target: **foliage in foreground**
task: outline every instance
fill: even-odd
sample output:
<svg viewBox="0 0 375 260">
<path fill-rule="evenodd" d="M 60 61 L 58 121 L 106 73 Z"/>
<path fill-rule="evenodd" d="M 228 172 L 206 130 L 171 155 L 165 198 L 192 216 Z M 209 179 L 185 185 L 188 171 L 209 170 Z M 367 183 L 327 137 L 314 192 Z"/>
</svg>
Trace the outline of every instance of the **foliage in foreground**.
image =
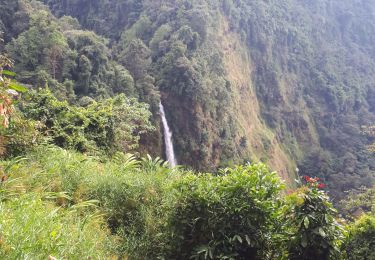
<svg viewBox="0 0 375 260">
<path fill-rule="evenodd" d="M 89 208 L 95 208 L 94 204 L 86 202 L 69 207 L 58 207 L 52 200 L 59 198 L 62 194 L 44 193 L 37 193 L 31 192 L 6 199 L 2 198 L 0 205 L 1 216 L 0 217 L 0 259 L 47 259 L 49 255 L 67 259 L 87 259 L 94 256 L 98 259 L 106 259 L 111 256 L 108 241 L 110 237 L 109 231 L 102 216 Z"/>
<path fill-rule="evenodd" d="M 347 258 L 351 260 L 370 259 L 375 259 L 375 254 L 374 250 L 375 242 L 375 217 L 368 215 L 364 215 L 353 225 L 349 227 L 349 234 L 347 242 L 345 249 L 347 254 Z"/>
<path fill-rule="evenodd" d="M 343 230 L 334 218 L 336 211 L 330 202 L 328 196 L 320 189 L 325 187 L 324 183 L 319 183 L 319 179 L 305 176 L 307 184 L 297 192 L 289 197 L 290 201 L 289 214 L 287 213 L 288 221 L 292 223 L 291 235 L 288 248 L 290 259 L 300 260 L 305 259 L 338 259 L 340 256 L 340 247 L 343 241 Z"/>
<path fill-rule="evenodd" d="M 52 169 L 44 168 L 42 164 L 26 162 L 26 158 L 20 158 L 1 163 L 0 170 L 0 259 L 47 259 L 49 255 L 59 258 L 74 259 L 85 259 L 95 256 L 99 259 L 108 259 L 111 255 L 114 238 L 107 227 L 104 216 L 97 206 L 97 201 L 91 200 L 81 201 L 73 203 L 73 198 L 56 186 L 61 180 L 61 176 L 53 176 Z"/>
<path fill-rule="evenodd" d="M 90 256 L 105 259 L 113 255 L 135 259 L 287 259 L 299 252 L 310 252 L 313 248 L 319 255 L 320 259 L 339 259 L 338 255 L 331 252 L 343 243 L 343 231 L 335 220 L 335 213 L 323 192 L 314 187 L 307 187 L 289 196 L 288 201 L 281 193 L 283 186 L 275 173 L 271 173 L 263 164 L 246 165 L 220 171 L 216 174 L 198 174 L 180 169 L 171 169 L 159 159 L 144 158 L 138 161 L 131 155 L 117 154 L 109 161 L 54 147 L 40 146 L 26 158 L 2 162 L 0 202 L 2 213 L 0 218 L 1 230 L 0 255 L 12 257 L 43 257 L 50 255 L 60 258 L 86 258 Z M 76 246 L 72 246 L 70 241 L 75 241 Z M 341 252 L 347 252 L 344 246 Z M 299 203 L 289 203 L 294 200 Z"/>
<path fill-rule="evenodd" d="M 278 240 L 282 204 L 280 194 L 283 186 L 275 173 L 271 173 L 264 164 L 256 164 L 252 165 L 242 166 L 231 169 L 227 169 L 217 176 L 207 174 L 198 176 L 194 175 L 187 176 L 172 186 L 177 196 L 176 205 L 170 217 L 169 227 L 172 233 L 171 242 L 171 251 L 168 258 L 199 259 L 246 259 L 265 258 L 276 253 L 273 248 Z"/>
</svg>

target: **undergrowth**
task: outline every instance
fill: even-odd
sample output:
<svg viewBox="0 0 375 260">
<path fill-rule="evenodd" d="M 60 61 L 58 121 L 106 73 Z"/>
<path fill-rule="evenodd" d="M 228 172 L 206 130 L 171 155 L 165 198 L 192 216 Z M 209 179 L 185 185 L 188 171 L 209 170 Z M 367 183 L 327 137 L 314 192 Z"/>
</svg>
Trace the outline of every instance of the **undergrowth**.
<svg viewBox="0 0 375 260">
<path fill-rule="evenodd" d="M 314 252 L 319 252 L 321 259 L 341 259 L 339 248 L 344 256 L 349 247 L 361 240 L 365 233 L 350 231 L 347 236 L 348 243 L 344 243 L 344 231 L 335 219 L 335 211 L 327 196 L 320 189 L 325 185 L 315 181 L 285 198 L 283 191 L 284 186 L 277 175 L 262 164 L 252 164 L 225 169 L 215 173 L 196 173 L 179 168 L 172 169 L 159 158 L 153 159 L 149 156 L 139 159 L 129 154 L 116 154 L 111 158 L 95 157 L 43 144 L 24 157 L 1 162 L 0 205 L 0 259 L 46 259 L 50 256 L 60 259 L 289 259 L 293 254 L 302 256 Z M 305 235 L 314 236 L 313 240 L 304 239 Z M 360 253 L 366 254 L 369 247 Z M 306 211 L 304 205 L 312 209 Z"/>
</svg>

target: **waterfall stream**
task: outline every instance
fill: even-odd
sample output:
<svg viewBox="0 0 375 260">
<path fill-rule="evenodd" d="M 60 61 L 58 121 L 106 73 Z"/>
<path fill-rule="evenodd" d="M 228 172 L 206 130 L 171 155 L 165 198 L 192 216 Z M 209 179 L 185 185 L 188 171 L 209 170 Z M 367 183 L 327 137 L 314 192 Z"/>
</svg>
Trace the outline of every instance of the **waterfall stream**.
<svg viewBox="0 0 375 260">
<path fill-rule="evenodd" d="M 159 107 L 160 105 L 160 112 L 162 120 L 163 125 L 164 135 L 166 154 L 167 159 L 169 163 L 172 168 L 176 166 L 177 164 L 174 151 L 172 137 L 172 132 L 169 127 L 168 122 L 165 115 L 165 111 L 163 106 L 161 102 L 160 101 Z"/>
</svg>

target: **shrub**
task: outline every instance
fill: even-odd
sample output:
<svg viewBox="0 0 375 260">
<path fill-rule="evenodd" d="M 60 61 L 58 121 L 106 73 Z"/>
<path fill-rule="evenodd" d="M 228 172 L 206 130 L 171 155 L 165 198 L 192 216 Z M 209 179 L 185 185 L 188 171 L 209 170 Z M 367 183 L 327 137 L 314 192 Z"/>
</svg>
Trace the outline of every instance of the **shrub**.
<svg viewBox="0 0 375 260">
<path fill-rule="evenodd" d="M 300 260 L 305 259 L 336 259 L 340 257 L 340 247 L 343 240 L 343 230 L 340 224 L 337 223 L 334 217 L 336 211 L 330 202 L 328 196 L 321 189 L 326 186 L 322 183 L 318 183 L 319 179 L 305 176 L 307 185 L 289 197 L 290 203 L 290 208 L 287 217 L 288 225 L 291 229 L 288 249 L 289 253 L 289 259 L 296 259 Z"/>
<path fill-rule="evenodd" d="M 350 260 L 375 259 L 375 254 L 374 250 L 375 242 L 375 216 L 364 215 L 351 226 L 349 226 L 348 238 L 345 245 L 345 250 L 347 254 L 347 258 Z"/>
<path fill-rule="evenodd" d="M 271 173 L 262 163 L 253 165 L 241 166 L 232 169 L 227 169 L 217 176 L 209 174 L 194 175 L 188 174 L 171 186 L 176 197 L 171 214 L 169 218 L 168 227 L 170 233 L 168 238 L 169 244 L 167 259 L 263 259 L 271 256 L 275 257 L 279 252 L 275 247 L 281 224 L 279 223 L 282 205 L 279 194 L 283 186 L 275 173 Z"/>
</svg>

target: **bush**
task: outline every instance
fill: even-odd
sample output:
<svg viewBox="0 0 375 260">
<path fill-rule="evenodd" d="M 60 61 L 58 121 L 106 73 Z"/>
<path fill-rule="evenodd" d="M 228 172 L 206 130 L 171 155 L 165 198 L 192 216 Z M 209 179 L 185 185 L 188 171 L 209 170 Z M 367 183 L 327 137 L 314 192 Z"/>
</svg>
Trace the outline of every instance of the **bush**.
<svg viewBox="0 0 375 260">
<path fill-rule="evenodd" d="M 194 175 L 188 174 L 171 186 L 176 197 L 168 223 L 169 246 L 166 259 L 263 259 L 267 257 L 276 257 L 280 253 L 275 246 L 280 232 L 280 217 L 282 205 L 279 194 L 283 186 L 275 173 L 271 173 L 263 164 L 241 166 L 223 171 L 218 177 L 208 174 Z"/>
<path fill-rule="evenodd" d="M 375 242 L 375 216 L 364 215 L 357 221 L 351 226 L 349 226 L 348 238 L 345 245 L 345 250 L 347 254 L 347 259 L 352 260 L 375 259 L 375 254 L 374 250 Z"/>
<path fill-rule="evenodd" d="M 288 250 L 289 252 L 289 259 L 294 259 L 298 260 L 307 259 L 337 259 L 341 256 L 340 249 L 341 244 L 343 241 L 343 230 L 340 224 L 337 223 L 334 217 L 336 212 L 327 195 L 321 189 L 326 186 L 322 183 L 318 183 L 319 179 L 305 176 L 305 180 L 307 181 L 307 185 L 302 188 L 294 194 L 289 197 L 290 205 L 289 212 L 287 215 L 288 226 L 290 227 L 290 237 Z"/>
</svg>

